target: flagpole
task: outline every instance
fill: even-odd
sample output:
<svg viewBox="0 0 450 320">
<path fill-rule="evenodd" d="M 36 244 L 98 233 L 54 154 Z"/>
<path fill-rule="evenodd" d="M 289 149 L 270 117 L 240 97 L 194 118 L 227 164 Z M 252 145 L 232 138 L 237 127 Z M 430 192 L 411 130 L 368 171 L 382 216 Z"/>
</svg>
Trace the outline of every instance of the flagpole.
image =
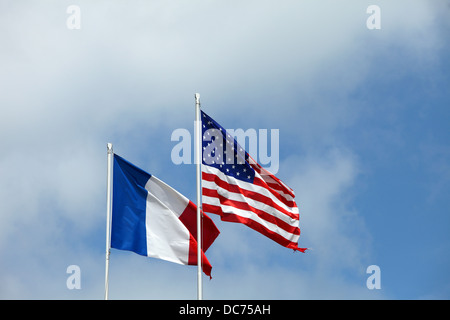
<svg viewBox="0 0 450 320">
<path fill-rule="evenodd" d="M 200 94 L 196 92 L 195 97 L 195 144 L 194 142 L 195 150 L 195 159 L 197 175 L 196 174 L 197 197 L 197 268 L 198 266 L 197 275 L 197 299 L 202 301 L 202 254 L 201 245 L 202 241 L 201 218 L 201 173 L 202 151 L 202 142 L 201 123 L 200 100 Z"/>
<path fill-rule="evenodd" d="M 111 183 L 113 160 L 113 147 L 111 143 L 108 143 L 107 146 L 107 212 L 106 235 L 106 249 L 105 272 L 105 294 L 104 299 L 108 301 L 109 273 L 110 246 L 111 215 L 111 213 L 112 205 L 111 207 L 112 193 L 112 183 Z"/>
</svg>

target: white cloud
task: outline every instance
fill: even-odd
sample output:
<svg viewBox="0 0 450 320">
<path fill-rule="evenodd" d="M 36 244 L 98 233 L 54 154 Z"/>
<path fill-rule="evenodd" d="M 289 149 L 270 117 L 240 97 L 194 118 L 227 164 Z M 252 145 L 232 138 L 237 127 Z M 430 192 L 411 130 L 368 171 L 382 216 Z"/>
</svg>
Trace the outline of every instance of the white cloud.
<svg viewBox="0 0 450 320">
<path fill-rule="evenodd" d="M 311 247 L 310 258 L 315 262 L 315 276 L 322 277 L 324 281 L 335 281 L 333 279 L 349 273 L 354 275 L 353 280 L 365 278 L 361 273 L 365 272 L 370 255 L 372 239 L 370 234 L 364 223 L 363 213 L 357 212 L 350 206 L 357 193 L 354 188 L 356 180 L 360 172 L 360 165 L 357 158 L 348 150 L 332 149 L 320 155 L 311 155 L 304 157 L 291 157 L 283 164 L 291 169 L 293 173 L 286 182 L 296 191 L 296 197 L 300 211 L 300 222 L 302 233 L 300 242 L 304 246 Z M 350 279 L 348 287 L 343 285 L 340 291 L 335 292 L 337 298 L 355 294 L 350 289 L 352 281 Z"/>
</svg>

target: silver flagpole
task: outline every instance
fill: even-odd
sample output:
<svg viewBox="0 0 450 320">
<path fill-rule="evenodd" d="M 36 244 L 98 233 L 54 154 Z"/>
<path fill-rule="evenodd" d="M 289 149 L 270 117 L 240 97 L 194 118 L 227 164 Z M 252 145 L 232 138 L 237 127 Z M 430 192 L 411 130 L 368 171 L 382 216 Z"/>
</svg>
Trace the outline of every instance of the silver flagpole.
<svg viewBox="0 0 450 320">
<path fill-rule="evenodd" d="M 202 233 L 201 226 L 202 228 L 201 203 L 201 174 L 202 152 L 202 133 L 200 105 L 200 96 L 197 92 L 195 95 L 196 108 L 195 111 L 195 143 L 194 142 L 195 150 L 195 160 L 197 172 L 196 180 L 197 188 L 197 255 L 197 264 L 198 268 L 197 273 L 197 299 L 202 301 L 202 257 L 201 253 Z"/>
<path fill-rule="evenodd" d="M 106 250 L 105 273 L 105 294 L 104 299 L 108 301 L 109 271 L 110 247 L 111 246 L 110 241 L 111 222 L 112 198 L 112 185 L 111 181 L 112 173 L 113 147 L 111 143 L 108 143 L 107 146 L 107 213 L 106 236 Z"/>
</svg>

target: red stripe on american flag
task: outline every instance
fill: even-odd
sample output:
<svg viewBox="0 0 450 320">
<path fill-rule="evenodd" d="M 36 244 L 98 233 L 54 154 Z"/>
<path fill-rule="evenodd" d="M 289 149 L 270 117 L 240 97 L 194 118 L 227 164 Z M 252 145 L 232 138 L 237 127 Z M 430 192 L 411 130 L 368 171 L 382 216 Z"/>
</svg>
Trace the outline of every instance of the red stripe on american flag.
<svg viewBox="0 0 450 320">
<path fill-rule="evenodd" d="M 287 215 L 293 219 L 299 219 L 299 214 L 294 213 L 286 210 L 282 208 L 274 202 L 274 200 L 268 197 L 257 192 L 244 189 L 240 188 L 239 186 L 234 184 L 230 184 L 225 181 L 221 180 L 216 174 L 210 173 L 202 172 L 202 180 L 206 181 L 210 181 L 216 183 L 220 187 L 227 190 L 227 191 L 242 194 L 247 197 L 271 206 Z M 286 199 L 278 194 L 278 196 L 274 195 L 274 191 L 272 191 L 265 187 L 261 179 L 255 178 L 254 181 L 254 185 L 261 187 L 268 191 L 277 198 L 277 199 L 288 207 L 293 208 L 297 208 L 296 202 L 286 200 Z"/>
<path fill-rule="evenodd" d="M 268 229 L 262 225 L 253 220 L 246 218 L 240 216 L 232 213 L 223 213 L 220 207 L 212 205 L 207 204 L 203 204 L 204 211 L 220 215 L 222 221 L 241 223 L 246 225 L 252 229 L 266 236 L 272 240 L 285 247 L 303 252 L 305 252 L 307 248 L 299 248 L 297 242 L 290 241 L 277 233 L 273 231 Z"/>
<path fill-rule="evenodd" d="M 203 200 L 203 211 L 220 215 L 223 221 L 235 222 L 242 223 L 270 238 L 283 246 L 304 252 L 306 249 L 302 248 L 298 248 L 297 241 L 300 234 L 298 209 L 295 201 L 286 199 L 291 197 L 289 195 L 285 196 L 268 187 L 267 183 L 257 176 L 253 179 L 258 183 L 241 182 L 237 179 L 228 177 L 217 169 L 205 166 L 202 171 L 202 179 L 204 183 L 202 190 Z M 223 190 L 224 194 L 218 191 Z M 233 194 L 240 195 L 235 197 Z"/>
<path fill-rule="evenodd" d="M 277 177 L 267 170 L 261 167 L 254 159 L 249 156 L 250 160 L 249 159 L 249 164 L 261 177 L 264 182 L 272 188 L 280 191 L 288 195 L 293 198 L 295 198 L 295 195 L 292 189 L 287 186 L 279 179 Z"/>
<path fill-rule="evenodd" d="M 243 210 L 250 211 L 254 213 L 262 219 L 271 223 L 281 228 L 286 231 L 295 235 L 300 235 L 300 229 L 285 222 L 279 219 L 272 214 L 265 211 L 260 210 L 251 206 L 245 202 L 237 201 L 228 199 L 218 194 L 217 190 L 213 190 L 204 188 L 202 194 L 206 196 L 218 198 L 221 204 Z"/>
<path fill-rule="evenodd" d="M 296 205 L 295 201 L 289 199 L 289 197 L 286 197 L 278 192 L 274 190 L 262 179 L 255 176 L 253 183 L 254 185 L 262 187 L 269 191 L 271 194 L 279 200 L 286 204 L 288 206 L 292 207 L 296 207 Z"/>
</svg>

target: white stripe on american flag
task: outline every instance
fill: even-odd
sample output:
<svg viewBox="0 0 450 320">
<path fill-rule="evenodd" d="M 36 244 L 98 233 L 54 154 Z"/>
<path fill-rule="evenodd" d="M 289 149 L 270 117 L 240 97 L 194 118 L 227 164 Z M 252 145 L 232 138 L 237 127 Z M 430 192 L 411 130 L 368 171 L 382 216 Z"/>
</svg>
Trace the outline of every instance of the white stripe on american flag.
<svg viewBox="0 0 450 320">
<path fill-rule="evenodd" d="M 273 201 L 273 203 L 268 203 L 267 197 L 258 197 L 258 198 L 247 196 L 241 193 L 232 192 L 221 186 L 212 181 L 203 180 L 202 185 L 204 189 L 212 190 L 217 191 L 217 193 L 226 198 L 233 201 L 244 202 L 248 203 L 252 207 L 256 209 L 261 210 L 268 212 L 272 212 L 275 217 L 287 223 L 293 223 L 299 218 L 290 216 L 289 213 L 294 215 L 298 214 L 298 207 L 290 208 L 283 204 L 278 201 L 278 199 L 269 199 Z M 237 185 L 242 189 L 251 190 L 257 193 L 258 191 L 257 189 L 262 187 L 255 186 L 249 183 L 241 181 L 231 181 L 231 184 L 235 184 L 233 182 Z M 209 195 L 214 196 L 213 194 L 209 193 Z"/>
<path fill-rule="evenodd" d="M 265 183 L 273 189 L 277 190 L 281 195 L 287 199 L 293 200 L 295 196 L 293 190 L 287 186 L 279 179 L 270 172 L 262 167 L 248 154 L 249 160 L 249 164 L 255 171 L 265 182 Z"/>
<path fill-rule="evenodd" d="M 224 213 L 229 213 L 237 215 L 244 218 L 252 220 L 263 226 L 269 230 L 275 232 L 287 240 L 293 242 L 297 242 L 300 235 L 295 235 L 280 228 L 276 225 L 258 217 L 257 215 L 251 213 L 250 211 L 238 209 L 234 207 L 221 204 L 219 199 L 211 197 L 203 196 L 202 198 L 205 203 L 211 205 L 220 207 Z"/>
<path fill-rule="evenodd" d="M 202 164 L 202 180 L 203 194 L 202 201 L 204 205 L 204 211 L 209 206 L 213 206 L 225 213 L 236 215 L 245 219 L 249 219 L 263 227 L 265 235 L 276 241 L 281 237 L 286 240 L 281 240 L 285 246 L 288 241 L 290 246 L 296 246 L 300 233 L 298 209 L 292 197 L 284 193 L 280 196 L 279 191 L 273 190 L 267 185 L 257 185 L 228 176 L 216 168 Z M 257 175 L 258 179 L 262 180 L 261 176 Z M 237 187 L 241 188 L 236 191 Z"/>
</svg>

